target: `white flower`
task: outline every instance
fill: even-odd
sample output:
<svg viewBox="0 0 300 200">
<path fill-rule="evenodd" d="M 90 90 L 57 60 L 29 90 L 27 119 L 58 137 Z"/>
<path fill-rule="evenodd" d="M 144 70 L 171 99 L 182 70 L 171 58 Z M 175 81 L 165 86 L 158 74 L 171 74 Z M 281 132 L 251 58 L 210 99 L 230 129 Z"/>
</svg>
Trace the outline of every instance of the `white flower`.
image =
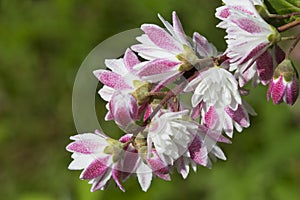
<svg viewBox="0 0 300 200">
<path fill-rule="evenodd" d="M 120 91 L 129 93 L 134 91 L 134 84 L 135 80 L 140 80 L 136 73 L 136 71 L 132 68 L 136 65 L 140 64 L 138 57 L 128 48 L 125 53 L 124 58 L 118 59 L 105 59 L 105 66 L 111 70 L 96 70 L 93 72 L 96 77 L 104 86 L 99 91 L 101 98 L 109 102 L 116 91 Z"/>
<path fill-rule="evenodd" d="M 190 43 L 187 39 L 181 24 L 175 12 L 174 11 L 172 15 L 173 21 L 173 26 L 159 15 L 159 17 L 167 29 L 167 31 L 160 27 L 156 25 L 152 24 L 142 24 L 141 29 L 146 33 L 136 39 L 142 44 L 133 45 L 131 48 L 138 53 L 140 57 L 150 61 L 143 62 L 144 65 L 140 65 L 134 68 L 139 71 L 138 74 L 145 80 L 152 82 L 156 82 L 167 79 L 165 77 L 170 77 L 178 75 L 181 71 L 186 70 L 190 67 L 189 65 L 194 63 L 198 59 L 194 52 Z"/>
<path fill-rule="evenodd" d="M 187 151 L 189 144 L 193 141 L 193 136 L 192 132 L 198 129 L 198 126 L 192 122 L 188 120 L 188 116 L 189 110 L 183 110 L 185 111 L 174 112 L 164 111 L 160 116 L 156 116 L 150 124 L 149 129 L 147 141 L 148 148 L 149 148 L 148 152 L 151 152 L 152 145 L 153 143 L 154 147 L 162 161 L 168 164 L 173 164 L 174 160 L 178 159 L 182 155 Z"/>
<path fill-rule="evenodd" d="M 272 77 L 273 71 L 273 66 L 277 65 L 283 58 L 283 53 L 279 47 L 275 45 L 273 50 L 269 49 L 280 40 L 280 35 L 275 28 L 268 24 L 258 13 L 254 5 L 262 5 L 261 1 L 239 0 L 223 0 L 226 5 L 217 9 L 216 17 L 222 20 L 217 27 L 226 29 L 227 35 L 225 38 L 228 45 L 227 49 L 225 53 L 230 59 L 230 70 L 232 71 L 236 70 L 235 74 L 238 77 L 240 86 L 244 86 L 249 80 L 254 79 L 253 84 L 255 85 L 260 82 L 265 85 L 268 84 Z"/>
<path fill-rule="evenodd" d="M 122 173 L 120 170 L 122 162 L 118 162 L 123 159 L 122 149 L 118 145 L 119 141 L 115 141 L 116 145 L 112 145 L 109 141 L 113 141 L 101 132 L 96 132 L 96 134 L 92 133 L 88 133 L 76 135 L 70 138 L 75 141 L 71 143 L 65 148 L 69 151 L 73 153 L 72 156 L 73 160 L 69 166 L 69 169 L 74 170 L 79 170 L 83 169 L 80 178 L 85 180 L 89 180 L 89 182 L 92 186 L 91 191 L 102 190 L 106 188 L 111 177 L 114 179 L 120 189 L 124 192 L 124 189 L 120 181 L 120 174 Z M 105 151 L 110 148 L 115 150 L 117 152 L 111 152 L 111 154 L 105 153 Z"/>
<path fill-rule="evenodd" d="M 249 125 L 248 113 L 242 105 L 242 101 L 239 92 L 238 88 L 238 84 L 236 80 L 233 75 L 226 70 L 222 68 L 217 67 L 213 67 L 199 74 L 196 78 L 191 81 L 185 89 L 186 92 L 190 91 L 194 91 L 191 101 L 192 105 L 195 109 L 200 109 L 200 113 L 202 117 L 201 123 L 206 125 L 211 129 L 218 131 L 224 131 L 228 136 L 232 137 L 233 131 L 233 126 L 235 126 L 239 132 L 241 131 L 241 127 L 248 127 Z M 234 114 L 239 114 L 238 117 Z"/>
</svg>

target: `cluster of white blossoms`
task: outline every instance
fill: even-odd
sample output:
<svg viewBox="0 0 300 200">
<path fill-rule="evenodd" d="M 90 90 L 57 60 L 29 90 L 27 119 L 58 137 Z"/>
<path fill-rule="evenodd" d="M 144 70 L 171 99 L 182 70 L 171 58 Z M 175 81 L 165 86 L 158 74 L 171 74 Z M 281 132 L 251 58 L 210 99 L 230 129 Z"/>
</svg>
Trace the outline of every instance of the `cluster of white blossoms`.
<svg viewBox="0 0 300 200">
<path fill-rule="evenodd" d="M 198 165 L 210 168 L 213 162 L 218 158 L 226 161 L 225 155 L 217 143 L 230 143 L 235 130 L 239 132 L 250 126 L 249 115 L 256 115 L 251 106 L 242 98 L 249 93 L 244 87 L 251 80 L 254 87 L 258 84 L 269 85 L 267 98 L 272 99 L 275 104 L 283 102 L 292 105 L 296 102 L 299 92 L 298 77 L 296 71 L 287 54 L 277 45 L 282 39 L 279 28 L 266 19 L 268 12 L 267 7 L 259 0 L 223 0 L 224 5 L 216 9 L 216 17 L 222 21 L 216 26 L 226 30 L 227 34 L 225 38 L 228 46 L 224 53 L 218 51 L 214 45 L 208 42 L 206 38 L 198 33 L 194 33 L 191 41 L 187 38 L 176 13 L 172 13 L 172 25 L 158 15 L 165 28 L 152 24 L 143 24 L 141 28 L 144 34 L 136 38 L 139 43 L 127 48 L 123 58 L 105 60 L 106 70 L 97 70 L 93 73 L 103 85 L 99 92 L 101 98 L 107 102 L 107 109 L 106 120 L 113 120 L 124 131 L 124 136 L 117 140 L 113 139 L 101 132 L 79 134 L 71 137 L 74 141 L 67 146 L 67 150 L 73 153 L 69 169 L 83 170 L 79 178 L 87 180 L 92 184 L 91 191 L 102 190 L 107 187 L 110 179 L 114 179 L 117 186 L 124 192 L 123 182 L 132 176 L 136 176 L 141 186 L 142 190 L 147 191 L 154 176 L 170 181 L 170 174 L 175 169 L 186 179 L 191 167 L 195 172 Z M 181 100 L 180 95 L 192 94 L 190 99 L 191 109 Z M 264 17 L 258 10 L 263 11 Z"/>
</svg>

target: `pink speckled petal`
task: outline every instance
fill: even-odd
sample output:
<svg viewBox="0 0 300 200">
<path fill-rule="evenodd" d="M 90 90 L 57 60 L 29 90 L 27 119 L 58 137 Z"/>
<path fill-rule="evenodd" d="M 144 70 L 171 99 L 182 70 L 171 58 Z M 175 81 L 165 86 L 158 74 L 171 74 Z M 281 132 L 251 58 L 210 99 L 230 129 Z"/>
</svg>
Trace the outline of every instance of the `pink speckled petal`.
<svg viewBox="0 0 300 200">
<path fill-rule="evenodd" d="M 149 165 L 154 172 L 154 174 L 161 178 L 165 180 L 170 180 L 169 170 L 167 166 L 159 157 L 155 150 L 152 150 L 152 154 L 153 156 L 147 160 Z"/>
<path fill-rule="evenodd" d="M 181 51 L 182 49 L 179 45 L 179 43 L 172 38 L 170 34 L 168 34 L 165 30 L 160 27 L 156 25 L 149 24 L 145 24 L 141 26 L 141 28 L 147 35 L 154 44 L 161 48 L 169 51 L 173 51 L 178 52 L 176 51 Z"/>
<path fill-rule="evenodd" d="M 107 143 L 105 139 L 107 138 L 102 136 L 100 138 L 99 135 L 92 133 L 83 133 L 85 134 L 80 134 L 73 136 L 69 137 L 73 140 L 75 140 L 75 141 L 69 144 L 66 148 L 68 151 L 83 154 L 88 154 L 97 153 L 102 150 L 101 146 L 105 146 Z"/>
<path fill-rule="evenodd" d="M 107 70 L 97 70 L 93 72 L 94 74 L 100 82 L 107 86 L 112 88 L 121 90 L 122 89 L 131 89 L 131 86 L 128 85 L 121 76 L 121 75 L 115 73 Z"/>
<path fill-rule="evenodd" d="M 229 107 L 228 106 L 225 110 L 228 115 L 236 122 L 241 126 L 244 127 L 249 127 L 250 123 L 249 122 L 249 118 L 247 113 L 245 109 L 240 105 L 238 105 L 238 109 L 234 111 L 235 110 L 233 110 Z"/>
<path fill-rule="evenodd" d="M 208 154 L 207 150 L 203 145 L 201 139 L 197 134 L 194 138 L 194 139 L 191 144 L 188 148 L 188 149 L 190 153 L 191 159 L 195 162 L 200 165 L 205 166 L 208 164 Z"/>
<path fill-rule="evenodd" d="M 241 17 L 242 18 L 234 19 L 236 18 L 230 19 L 230 20 L 243 30 L 249 33 L 254 34 L 260 33 L 264 30 L 262 30 L 260 25 L 255 22 L 257 21 L 254 21 L 249 18 L 245 18 Z"/>
<path fill-rule="evenodd" d="M 212 106 L 210 106 L 209 110 L 205 113 L 204 120 L 205 124 L 210 128 L 214 128 L 218 121 L 219 121 L 219 117 L 214 107 Z"/>
<path fill-rule="evenodd" d="M 291 81 L 293 82 L 287 86 L 286 97 L 286 103 L 292 105 L 295 103 L 299 95 L 299 83 L 296 77 L 295 76 L 295 80 Z"/>
<path fill-rule="evenodd" d="M 103 175 L 105 173 L 109 166 L 107 166 L 108 161 L 109 157 L 110 156 L 108 156 L 101 159 L 99 158 L 95 160 L 81 173 L 80 178 L 83 179 L 93 179 Z"/>
<path fill-rule="evenodd" d="M 83 154 L 90 154 L 94 152 L 97 148 L 97 143 L 92 141 L 77 141 L 70 143 L 66 148 L 67 150 L 71 152 L 75 152 Z"/>
<path fill-rule="evenodd" d="M 273 58 L 270 52 L 266 51 L 261 56 L 260 55 L 256 61 L 258 75 L 260 80 L 263 85 L 267 85 L 270 81 L 272 78 L 274 69 L 273 68 Z"/>
<path fill-rule="evenodd" d="M 116 123 L 122 128 L 130 128 L 127 126 L 129 126 L 133 123 L 137 116 L 138 112 L 138 108 L 137 103 L 135 99 L 131 94 L 127 94 L 119 92 L 114 94 L 109 104 L 111 113 Z"/>
<path fill-rule="evenodd" d="M 125 65 L 128 70 L 128 71 L 133 72 L 133 68 L 136 64 L 140 63 L 139 59 L 138 58 L 135 54 L 134 52 L 129 49 L 127 49 L 124 56 L 124 61 Z"/>
<path fill-rule="evenodd" d="M 225 19 L 229 17 L 230 13 L 229 8 L 227 6 L 224 6 L 220 7 L 216 9 L 216 14 L 215 14 L 217 18 L 221 19 Z"/>
<path fill-rule="evenodd" d="M 173 71 L 175 67 L 179 66 L 180 62 L 168 61 L 170 60 L 162 59 L 155 59 L 155 60 L 148 62 L 138 73 L 138 75 L 142 77 L 144 76 L 148 76 L 165 73 L 171 71 L 172 69 Z"/>
<path fill-rule="evenodd" d="M 281 76 L 278 78 L 280 79 L 276 81 L 278 82 L 274 82 L 271 94 L 272 94 L 273 103 L 276 104 L 278 104 L 282 102 L 283 100 L 283 96 L 285 92 L 286 88 L 286 86 L 283 82 L 283 77 Z"/>
</svg>

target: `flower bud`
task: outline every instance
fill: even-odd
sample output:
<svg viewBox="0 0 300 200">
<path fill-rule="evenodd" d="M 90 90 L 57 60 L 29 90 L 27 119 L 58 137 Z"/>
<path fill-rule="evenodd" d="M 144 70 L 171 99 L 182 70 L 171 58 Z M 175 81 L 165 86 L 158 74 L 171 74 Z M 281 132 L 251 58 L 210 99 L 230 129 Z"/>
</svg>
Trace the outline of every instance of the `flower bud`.
<svg viewBox="0 0 300 200">
<path fill-rule="evenodd" d="M 270 83 L 267 95 L 267 99 L 273 98 L 272 99 L 274 104 L 278 104 L 284 101 L 288 104 L 293 105 L 296 101 L 298 97 L 299 93 L 299 88 L 298 75 L 296 70 L 293 65 L 293 64 L 290 59 L 285 59 L 285 60 L 281 62 L 275 70 L 271 83 Z"/>
<path fill-rule="evenodd" d="M 135 122 L 137 120 L 138 112 L 138 107 L 136 99 L 130 94 L 122 92 L 116 92 L 112 97 L 112 98 L 109 104 L 110 110 L 110 112 L 117 125 L 123 130 L 128 133 L 130 133 L 135 130 L 137 126 Z"/>
</svg>

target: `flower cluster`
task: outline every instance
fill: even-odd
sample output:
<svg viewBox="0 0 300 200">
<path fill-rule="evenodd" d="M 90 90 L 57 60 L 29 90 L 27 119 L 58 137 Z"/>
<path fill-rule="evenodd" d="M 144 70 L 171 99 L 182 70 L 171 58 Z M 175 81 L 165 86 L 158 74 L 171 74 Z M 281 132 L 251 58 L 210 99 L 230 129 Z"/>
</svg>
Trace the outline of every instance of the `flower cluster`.
<svg viewBox="0 0 300 200">
<path fill-rule="evenodd" d="M 112 139 L 101 132 L 79 134 L 71 137 L 74 141 L 67 146 L 67 150 L 73 153 L 73 160 L 68 169 L 83 170 L 79 178 L 88 180 L 92 185 L 91 191 L 102 190 L 106 188 L 110 179 L 114 180 L 117 186 L 124 192 L 123 181 L 132 176 L 136 176 L 143 191 L 147 191 L 153 177 L 170 180 L 170 173 L 176 169 L 185 179 L 188 175 L 191 167 L 195 172 L 198 165 L 210 168 L 215 157 L 226 161 L 225 155 L 217 143 L 230 143 L 235 129 L 239 132 L 250 126 L 249 115 L 256 115 L 251 106 L 242 98 L 249 93 L 244 87 L 251 80 L 254 87 L 258 84 L 269 85 L 267 99 L 272 98 L 275 104 L 283 102 L 292 105 L 296 102 L 299 92 L 298 78 L 296 70 L 291 61 L 278 44 L 282 39 L 280 32 L 277 27 L 266 21 L 257 9 L 263 9 L 267 13 L 267 7 L 259 0 L 223 0 L 224 5 L 216 9 L 216 17 L 222 21 L 216 26 L 226 30 L 227 34 L 225 38 L 228 46 L 224 53 L 218 51 L 214 45 L 208 42 L 206 38 L 198 33 L 194 33 L 191 41 L 186 35 L 176 13 L 172 13 L 172 25 L 159 15 L 165 28 L 152 24 L 144 24 L 140 27 L 144 34 L 136 38 L 139 43 L 128 48 L 124 54 L 123 58 L 106 60 L 105 64 L 108 70 L 94 70 L 94 75 L 103 85 L 99 92 L 100 97 L 107 102 L 107 112 L 105 120 L 113 120 L 124 131 L 124 136 L 117 140 Z M 183 102 L 180 96 L 187 96 L 191 94 L 190 102 Z"/>
</svg>

